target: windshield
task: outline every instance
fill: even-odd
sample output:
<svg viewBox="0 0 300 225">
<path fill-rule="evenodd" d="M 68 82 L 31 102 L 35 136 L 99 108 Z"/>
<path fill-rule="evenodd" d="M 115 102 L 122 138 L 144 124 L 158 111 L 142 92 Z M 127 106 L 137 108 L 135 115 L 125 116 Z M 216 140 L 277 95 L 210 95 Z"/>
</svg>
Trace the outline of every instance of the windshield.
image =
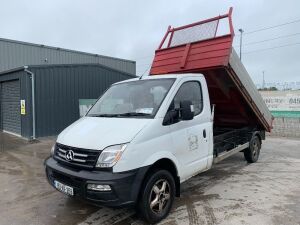
<svg viewBox="0 0 300 225">
<path fill-rule="evenodd" d="M 138 117 L 153 118 L 158 110 L 163 100 L 174 82 L 175 79 L 156 79 L 154 80 L 140 80 L 118 84 L 110 87 L 88 112 L 87 116 L 102 117 Z"/>
</svg>

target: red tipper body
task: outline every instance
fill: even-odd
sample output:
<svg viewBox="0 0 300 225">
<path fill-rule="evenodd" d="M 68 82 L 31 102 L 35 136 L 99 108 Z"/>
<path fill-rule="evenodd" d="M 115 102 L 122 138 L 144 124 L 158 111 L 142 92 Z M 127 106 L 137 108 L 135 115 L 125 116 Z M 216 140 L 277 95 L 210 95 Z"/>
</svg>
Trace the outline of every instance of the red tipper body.
<svg viewBox="0 0 300 225">
<path fill-rule="evenodd" d="M 215 104 L 215 114 L 214 123 L 216 126 L 237 127 L 250 126 L 271 131 L 273 118 L 252 80 L 232 47 L 234 32 L 232 22 L 232 7 L 228 12 L 230 13 L 188 25 L 175 28 L 169 27 L 155 54 L 152 66 L 150 71 L 150 75 L 177 73 L 200 73 L 204 75 L 207 81 L 211 104 Z"/>
</svg>

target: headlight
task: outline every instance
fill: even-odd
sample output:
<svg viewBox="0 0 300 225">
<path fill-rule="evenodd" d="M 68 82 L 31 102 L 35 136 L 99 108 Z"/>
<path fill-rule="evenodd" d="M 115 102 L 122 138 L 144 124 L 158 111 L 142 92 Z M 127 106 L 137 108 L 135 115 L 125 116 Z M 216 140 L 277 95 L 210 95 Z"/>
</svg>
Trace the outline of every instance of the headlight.
<svg viewBox="0 0 300 225">
<path fill-rule="evenodd" d="M 56 144 L 54 144 L 51 149 L 50 153 L 50 157 L 51 155 L 53 157 L 55 150 Z"/>
<path fill-rule="evenodd" d="M 126 144 L 122 144 L 118 145 L 110 146 L 104 149 L 100 155 L 97 162 L 96 167 L 105 168 L 111 167 L 115 165 L 121 157 L 121 156 L 123 152 L 127 146 Z"/>
</svg>

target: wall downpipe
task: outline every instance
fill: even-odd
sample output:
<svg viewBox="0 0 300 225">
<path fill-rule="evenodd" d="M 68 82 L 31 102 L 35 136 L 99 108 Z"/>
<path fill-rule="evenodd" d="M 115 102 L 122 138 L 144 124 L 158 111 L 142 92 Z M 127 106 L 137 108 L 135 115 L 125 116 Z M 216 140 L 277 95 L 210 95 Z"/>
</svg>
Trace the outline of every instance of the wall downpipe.
<svg viewBox="0 0 300 225">
<path fill-rule="evenodd" d="M 28 66 L 24 66 L 24 71 L 31 75 L 31 85 L 32 89 L 31 87 L 32 94 L 31 92 L 32 104 L 32 140 L 35 140 L 36 138 L 36 122 L 35 105 L 35 74 L 29 70 L 28 71 Z"/>
</svg>

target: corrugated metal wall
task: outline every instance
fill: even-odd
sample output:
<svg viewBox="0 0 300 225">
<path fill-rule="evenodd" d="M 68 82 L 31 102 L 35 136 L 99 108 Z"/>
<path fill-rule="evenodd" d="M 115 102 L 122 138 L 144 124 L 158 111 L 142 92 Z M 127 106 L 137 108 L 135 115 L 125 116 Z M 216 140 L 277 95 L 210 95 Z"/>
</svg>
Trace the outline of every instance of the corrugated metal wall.
<svg viewBox="0 0 300 225">
<path fill-rule="evenodd" d="M 79 118 L 79 99 L 96 99 L 113 83 L 123 80 L 133 78 L 133 76 L 129 74 L 98 65 L 73 65 L 71 66 L 57 66 L 35 67 L 29 67 L 29 70 L 35 73 L 36 79 L 36 131 L 37 137 L 45 136 L 56 135 L 73 122 Z"/>
<path fill-rule="evenodd" d="M 132 61 L 121 59 L 92 54 L 70 50 L 40 45 L 33 44 L 22 42 L 5 39 L 0 39 L 0 72 L 27 65 L 59 64 L 74 64 L 93 63 L 97 63 L 132 74 L 136 74 L 136 65 L 134 61 Z"/>
</svg>

